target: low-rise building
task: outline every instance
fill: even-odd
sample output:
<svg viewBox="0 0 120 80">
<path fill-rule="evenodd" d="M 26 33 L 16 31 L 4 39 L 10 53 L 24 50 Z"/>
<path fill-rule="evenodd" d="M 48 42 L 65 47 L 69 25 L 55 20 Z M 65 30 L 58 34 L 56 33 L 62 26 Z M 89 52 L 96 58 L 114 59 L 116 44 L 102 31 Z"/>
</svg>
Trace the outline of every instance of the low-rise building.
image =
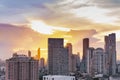
<svg viewBox="0 0 120 80">
<path fill-rule="evenodd" d="M 43 76 L 43 80 L 75 80 L 75 77 L 73 76 L 69 76 L 57 75 L 46 75 L 48 76 Z"/>
<path fill-rule="evenodd" d="M 109 80 L 120 80 L 120 75 L 114 75 L 112 76 L 111 77 L 110 75 Z"/>
</svg>

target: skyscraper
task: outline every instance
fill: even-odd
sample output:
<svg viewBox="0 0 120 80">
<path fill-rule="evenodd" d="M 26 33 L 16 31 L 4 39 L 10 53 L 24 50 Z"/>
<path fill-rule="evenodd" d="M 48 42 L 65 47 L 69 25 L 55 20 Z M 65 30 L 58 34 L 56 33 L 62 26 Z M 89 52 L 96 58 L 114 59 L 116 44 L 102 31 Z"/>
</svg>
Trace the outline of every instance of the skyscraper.
<svg viewBox="0 0 120 80">
<path fill-rule="evenodd" d="M 38 52 L 37 57 L 39 61 L 40 59 L 40 48 L 38 48 Z"/>
<path fill-rule="evenodd" d="M 6 80 L 39 80 L 38 73 L 38 61 L 33 59 L 33 58 L 25 56 L 26 55 L 20 55 L 14 54 L 12 58 L 6 60 Z"/>
<path fill-rule="evenodd" d="M 29 49 L 28 53 L 28 57 L 31 57 L 31 51 Z"/>
<path fill-rule="evenodd" d="M 115 33 L 113 33 L 111 34 L 107 35 L 109 36 L 105 36 L 105 52 L 107 55 L 108 56 L 107 59 L 108 62 L 106 62 L 107 67 L 109 75 L 115 75 L 116 73 L 116 37 Z"/>
<path fill-rule="evenodd" d="M 64 42 L 63 38 L 49 38 L 48 41 L 48 66 L 49 74 L 54 75 L 64 75 L 68 74 L 68 59 L 69 61 L 68 56 L 68 49 L 64 48 Z"/>
<path fill-rule="evenodd" d="M 87 69 L 87 60 L 86 59 L 87 55 L 87 51 L 89 47 L 89 39 L 88 38 L 84 38 L 83 41 L 83 56 L 82 60 L 84 67 L 84 71 L 82 72 L 88 72 L 86 71 Z"/>
<path fill-rule="evenodd" d="M 92 76 L 93 72 L 93 66 L 92 62 L 94 54 L 94 50 L 96 49 L 93 48 L 89 48 L 87 51 L 87 73 Z"/>
<path fill-rule="evenodd" d="M 72 44 L 71 43 L 67 43 L 66 48 L 68 49 L 69 59 L 69 72 L 72 72 Z"/>
<path fill-rule="evenodd" d="M 40 60 L 40 68 L 41 70 L 45 68 L 45 60 L 46 59 L 42 58 Z"/>
<path fill-rule="evenodd" d="M 76 54 L 72 54 L 72 72 L 78 71 L 77 70 L 77 55 Z"/>
<path fill-rule="evenodd" d="M 94 50 L 92 62 L 92 69 L 94 73 L 94 75 L 99 74 L 103 74 L 104 72 L 104 58 L 103 60 L 104 56 L 104 50 L 102 48 L 98 48 Z"/>
<path fill-rule="evenodd" d="M 77 58 L 76 62 L 76 65 L 77 71 L 80 71 L 80 53 L 78 51 L 76 56 L 77 56 L 76 60 Z"/>
</svg>

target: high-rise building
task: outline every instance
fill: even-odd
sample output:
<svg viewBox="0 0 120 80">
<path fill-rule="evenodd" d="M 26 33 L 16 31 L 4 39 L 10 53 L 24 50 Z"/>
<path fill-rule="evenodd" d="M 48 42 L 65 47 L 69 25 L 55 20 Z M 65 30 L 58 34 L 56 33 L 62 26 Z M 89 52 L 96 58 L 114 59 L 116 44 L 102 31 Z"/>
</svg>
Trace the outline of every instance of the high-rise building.
<svg viewBox="0 0 120 80">
<path fill-rule="evenodd" d="M 28 51 L 28 57 L 31 57 L 31 51 Z"/>
<path fill-rule="evenodd" d="M 97 74 L 104 74 L 104 58 L 103 60 L 104 56 L 104 50 L 102 48 L 98 48 L 94 50 L 92 62 L 92 68 L 94 69 L 92 69 L 94 73 L 94 75 Z"/>
<path fill-rule="evenodd" d="M 68 73 L 68 59 L 69 61 L 68 56 L 68 49 L 66 48 L 64 48 L 64 42 L 63 38 L 49 38 L 48 41 L 48 66 L 49 74 L 52 75 L 67 75 Z"/>
<path fill-rule="evenodd" d="M 40 48 L 38 48 L 38 52 L 37 57 L 39 61 L 40 59 Z"/>
<path fill-rule="evenodd" d="M 42 58 L 40 60 L 40 69 L 46 68 L 45 67 L 45 60 L 46 59 Z"/>
<path fill-rule="evenodd" d="M 101 48 L 93 49 L 95 48 L 89 48 L 87 54 L 87 72 L 90 76 L 94 76 L 98 74 L 101 74 L 106 75 L 105 61 L 106 55 L 104 52 L 105 51 Z"/>
<path fill-rule="evenodd" d="M 105 36 L 105 53 L 107 54 L 107 58 L 106 67 L 108 71 L 108 74 L 111 75 L 115 75 L 116 73 L 116 37 L 115 33 L 111 33 L 113 34 L 109 34 L 108 36 Z"/>
<path fill-rule="evenodd" d="M 77 71 L 80 71 L 80 53 L 78 51 L 76 56 L 77 56 L 76 60 L 77 58 L 76 62 L 76 65 Z"/>
<path fill-rule="evenodd" d="M 38 71 L 38 61 L 33 59 L 33 58 L 25 56 L 26 55 L 20 55 L 14 54 L 12 58 L 6 60 L 6 80 L 39 80 Z"/>
<path fill-rule="evenodd" d="M 71 43 L 67 43 L 66 47 L 68 50 L 69 58 L 68 56 L 69 59 L 69 63 L 68 61 L 69 67 L 69 72 L 72 72 L 72 44 Z"/>
<path fill-rule="evenodd" d="M 87 60 L 86 59 L 87 55 L 87 51 L 89 47 L 89 39 L 88 38 L 84 38 L 83 41 L 83 56 L 82 60 L 84 67 L 83 72 L 87 72 Z"/>
<path fill-rule="evenodd" d="M 89 48 L 87 51 L 87 73 L 92 76 L 93 72 L 93 67 L 92 60 L 93 62 L 94 50 L 96 49 L 92 48 Z"/>
<path fill-rule="evenodd" d="M 78 55 L 74 54 L 72 56 L 72 72 L 78 71 L 77 70 L 77 56 Z"/>
</svg>

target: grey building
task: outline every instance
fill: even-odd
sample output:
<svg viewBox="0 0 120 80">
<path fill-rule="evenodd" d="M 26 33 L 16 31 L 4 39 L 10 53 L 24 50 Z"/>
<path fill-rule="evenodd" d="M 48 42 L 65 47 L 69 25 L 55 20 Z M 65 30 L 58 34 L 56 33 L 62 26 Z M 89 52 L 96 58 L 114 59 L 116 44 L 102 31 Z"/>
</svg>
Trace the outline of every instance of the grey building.
<svg viewBox="0 0 120 80">
<path fill-rule="evenodd" d="M 84 38 L 83 41 L 83 54 L 82 61 L 84 68 L 83 67 L 83 72 L 85 72 L 86 74 L 87 70 L 87 51 L 89 47 L 89 38 Z"/>
<path fill-rule="evenodd" d="M 68 53 L 68 49 L 66 48 L 64 48 L 64 42 L 63 38 L 49 38 L 48 41 L 48 66 L 49 74 L 52 75 L 67 75 L 68 74 L 69 66 L 68 68 L 68 63 L 69 59 L 68 58 L 69 54 Z"/>
<path fill-rule="evenodd" d="M 71 43 L 67 43 L 66 47 L 68 50 L 69 58 L 68 56 L 69 60 L 68 63 L 69 61 L 68 65 L 69 63 L 69 72 L 70 72 L 74 71 L 72 69 L 72 56 L 73 58 L 72 54 L 73 56 L 72 51 L 72 44 Z"/>
<path fill-rule="evenodd" d="M 108 71 L 108 74 L 111 75 L 115 75 L 116 73 L 116 37 L 115 33 L 111 33 L 113 34 L 109 34 L 108 36 L 105 36 L 105 53 L 107 54 L 107 58 L 106 67 Z"/>
<path fill-rule="evenodd" d="M 105 65 L 104 60 L 104 50 L 102 48 L 98 48 L 94 50 L 94 53 L 92 63 L 93 67 L 92 65 L 94 73 L 95 75 L 100 74 L 104 74 L 104 63 Z"/>
</svg>

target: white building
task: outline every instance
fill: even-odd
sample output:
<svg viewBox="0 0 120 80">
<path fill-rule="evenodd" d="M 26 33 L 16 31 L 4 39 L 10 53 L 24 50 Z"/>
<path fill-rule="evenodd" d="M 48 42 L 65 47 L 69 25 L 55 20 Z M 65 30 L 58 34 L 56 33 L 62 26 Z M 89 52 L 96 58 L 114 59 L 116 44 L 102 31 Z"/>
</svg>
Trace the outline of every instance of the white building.
<svg viewBox="0 0 120 80">
<path fill-rule="evenodd" d="M 109 80 L 120 80 L 120 76 L 118 75 L 113 75 L 115 76 L 111 76 L 110 75 Z"/>
<path fill-rule="evenodd" d="M 43 76 L 43 80 L 75 80 L 75 77 L 73 76 L 69 76 L 57 75 L 50 75 L 46 76 Z"/>
<path fill-rule="evenodd" d="M 93 54 L 92 64 L 93 66 L 92 67 L 95 75 L 96 74 L 104 74 L 104 64 L 105 66 L 104 59 L 104 52 L 102 48 L 96 48 L 98 49 L 94 50 L 94 56 Z"/>
<path fill-rule="evenodd" d="M 96 48 L 98 49 L 90 48 L 89 47 L 87 54 L 87 73 L 91 76 L 93 76 L 99 74 L 106 74 L 105 62 L 106 54 L 104 54 L 104 52 L 102 48 Z"/>
<path fill-rule="evenodd" d="M 120 73 L 120 64 L 118 64 L 117 67 L 117 72 Z"/>
<path fill-rule="evenodd" d="M 87 52 L 87 73 L 90 75 L 92 75 L 93 71 L 92 73 L 93 69 L 92 71 L 92 65 L 93 67 L 92 62 L 93 56 L 94 48 L 89 48 Z"/>
</svg>

